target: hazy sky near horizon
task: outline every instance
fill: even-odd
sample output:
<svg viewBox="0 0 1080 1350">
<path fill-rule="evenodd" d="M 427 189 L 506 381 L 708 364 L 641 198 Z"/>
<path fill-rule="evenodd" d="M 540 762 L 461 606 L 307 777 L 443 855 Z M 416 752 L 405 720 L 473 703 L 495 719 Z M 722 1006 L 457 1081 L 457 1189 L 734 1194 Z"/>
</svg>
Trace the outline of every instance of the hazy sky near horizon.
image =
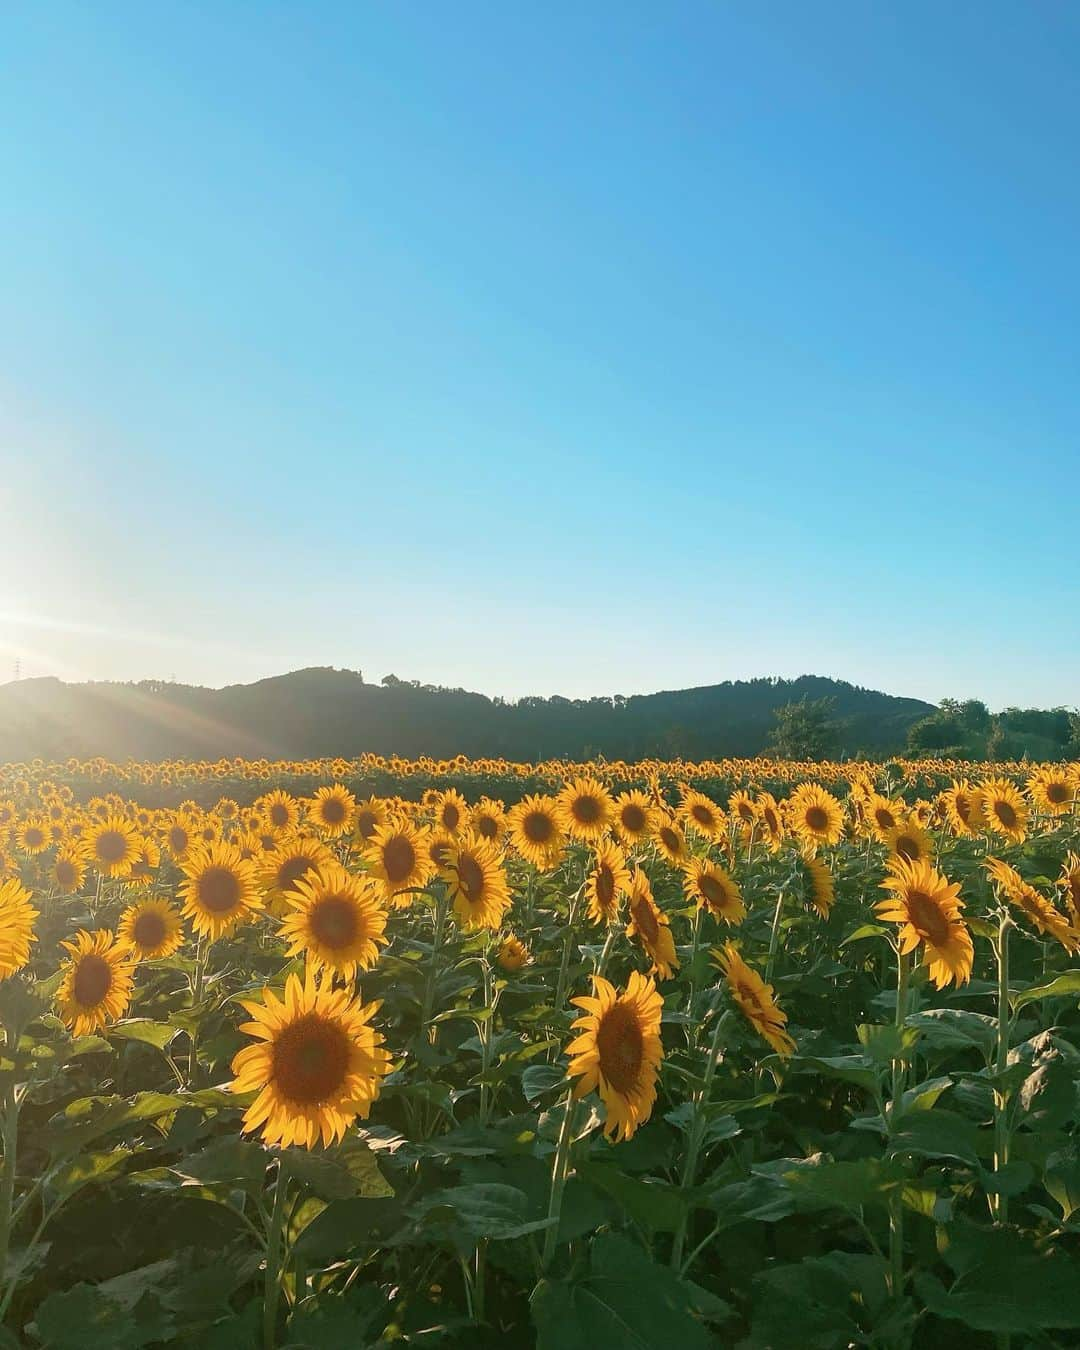
<svg viewBox="0 0 1080 1350">
<path fill-rule="evenodd" d="M 216 686 L 323 663 L 497 693 L 626 694 L 759 675 L 821 673 L 911 696 L 981 696 L 994 705 L 1080 703 L 1080 343 L 1079 8 L 1058 2 L 877 2 L 493 4 L 64 3 L 6 8 L 0 22 L 0 460 L 0 672 L 80 678 L 170 677 Z"/>
</svg>

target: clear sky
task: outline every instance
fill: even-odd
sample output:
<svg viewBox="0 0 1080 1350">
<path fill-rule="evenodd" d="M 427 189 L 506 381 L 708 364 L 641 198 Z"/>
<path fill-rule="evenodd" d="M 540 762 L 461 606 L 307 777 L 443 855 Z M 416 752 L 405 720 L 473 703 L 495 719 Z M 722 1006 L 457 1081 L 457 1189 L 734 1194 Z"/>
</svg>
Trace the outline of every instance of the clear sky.
<svg viewBox="0 0 1080 1350">
<path fill-rule="evenodd" d="M 63 3 L 7 5 L 0 20 L 0 672 L 103 678 L 169 677 L 218 685 L 323 663 L 500 693 L 626 694 L 763 674 L 821 673 L 924 698 L 983 696 L 993 705 L 1080 703 L 1080 172 L 1080 8 L 1062 1 L 583 3 Z"/>
</svg>

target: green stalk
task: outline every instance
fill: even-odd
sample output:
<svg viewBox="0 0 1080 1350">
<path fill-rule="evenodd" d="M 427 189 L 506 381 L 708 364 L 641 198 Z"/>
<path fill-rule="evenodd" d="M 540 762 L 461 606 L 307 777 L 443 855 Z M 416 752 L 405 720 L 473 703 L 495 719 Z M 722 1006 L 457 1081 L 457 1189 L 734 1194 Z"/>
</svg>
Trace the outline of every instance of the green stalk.
<svg viewBox="0 0 1080 1350">
<path fill-rule="evenodd" d="M 12 1210 L 16 1172 L 19 1101 L 13 1089 L 9 1086 L 4 1092 L 2 1129 L 3 1157 L 0 1169 L 0 1288 L 3 1287 L 7 1267 L 12 1221 Z"/>
<path fill-rule="evenodd" d="M 444 937 L 448 906 L 448 897 L 444 887 L 437 896 L 431 962 L 425 985 L 420 1025 L 422 1030 L 427 1027 L 433 1009 L 436 977 L 436 960 Z"/>
<path fill-rule="evenodd" d="M 1000 912 L 996 951 L 998 970 L 998 1029 L 995 1068 L 996 1075 L 1000 1078 L 1007 1068 L 1011 1022 L 1009 999 L 1009 931 L 1014 924 L 1004 906 Z M 1000 1083 L 995 1088 L 995 1129 L 994 1176 L 1007 1166 L 1009 1149 L 1008 1110 L 1008 1095 Z M 996 1222 L 1008 1222 L 1008 1197 L 996 1192 L 992 1198 L 991 1213 Z"/>
<path fill-rule="evenodd" d="M 207 939 L 200 936 L 197 945 L 195 963 L 195 975 L 192 987 L 192 1025 L 189 1031 L 189 1043 L 188 1084 L 189 1090 L 194 1090 L 198 1085 L 198 1031 L 194 1013 L 201 1003 L 203 997 L 209 944 Z"/>
<path fill-rule="evenodd" d="M 268 1226 L 263 1311 L 263 1336 L 264 1350 L 273 1350 L 276 1345 L 276 1329 L 281 1279 L 281 1270 L 287 1190 L 287 1176 L 284 1152 L 279 1157 L 273 1207 Z"/>
<path fill-rule="evenodd" d="M 494 1014 L 494 1000 L 492 974 L 490 961 L 486 955 L 482 961 L 484 985 L 484 1004 L 488 1014 L 478 1026 L 478 1030 L 482 1047 L 479 1122 L 482 1127 L 487 1125 L 491 1106 L 491 1092 L 488 1080 L 491 1064 L 491 1049 Z"/>
<path fill-rule="evenodd" d="M 562 1201 L 568 1172 L 574 1120 L 577 1113 L 577 1103 L 571 1087 L 564 1100 L 564 1113 L 554 1157 L 548 1212 L 549 1225 L 546 1229 L 542 1259 L 542 1268 L 546 1273 L 552 1262 L 557 1246 Z"/>
<path fill-rule="evenodd" d="M 693 1187 L 698 1161 L 708 1122 L 707 1110 L 715 1071 L 720 1058 L 720 1048 L 723 1035 L 731 1021 L 731 1012 L 725 1012 L 722 1016 L 718 1016 L 711 1041 L 701 1089 L 695 1097 L 689 1142 L 680 1184 L 684 1195 Z M 681 1271 L 683 1252 L 687 1235 L 689 1219 L 689 1207 L 687 1203 L 680 1218 L 672 1249 L 671 1268 L 677 1273 Z"/>
<path fill-rule="evenodd" d="M 767 984 L 771 984 L 774 966 L 778 948 L 779 932 L 783 906 L 785 897 L 785 893 L 782 888 L 778 893 L 776 906 L 774 912 L 770 935 L 770 941 L 763 981 Z"/>
<path fill-rule="evenodd" d="M 889 1237 L 890 1285 L 894 1300 L 899 1301 L 902 1294 L 904 1277 L 903 1264 L 904 1218 L 902 1188 L 897 1186 L 890 1197 L 889 1210 Z M 895 1025 L 901 1032 L 906 1021 L 910 972 L 910 956 L 897 951 L 897 988 Z M 892 1061 L 892 1078 L 888 1120 L 890 1143 L 895 1130 L 905 1082 L 905 1068 L 902 1054 Z"/>
<path fill-rule="evenodd" d="M 573 897 L 570 903 L 556 990 L 554 1006 L 556 1014 L 562 1009 L 566 994 L 566 985 L 569 967 L 570 952 L 577 912 L 577 904 L 579 891 Z"/>
</svg>

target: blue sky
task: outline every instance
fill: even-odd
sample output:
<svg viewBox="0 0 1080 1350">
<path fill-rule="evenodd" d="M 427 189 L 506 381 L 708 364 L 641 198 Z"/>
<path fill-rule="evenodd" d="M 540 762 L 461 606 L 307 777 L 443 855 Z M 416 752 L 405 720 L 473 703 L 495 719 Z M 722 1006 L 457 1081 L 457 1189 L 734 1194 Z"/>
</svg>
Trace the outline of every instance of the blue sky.
<svg viewBox="0 0 1080 1350">
<path fill-rule="evenodd" d="M 1079 703 L 1078 394 L 1080 10 L 1064 3 L 476 4 L 52 4 L 7 8 L 0 22 L 0 459 L 5 568 L 0 575 L 0 671 L 111 679 L 166 676 L 216 685 L 324 663 L 507 694 L 635 692 L 806 670 L 925 698 L 983 696 L 993 705 Z"/>
</svg>

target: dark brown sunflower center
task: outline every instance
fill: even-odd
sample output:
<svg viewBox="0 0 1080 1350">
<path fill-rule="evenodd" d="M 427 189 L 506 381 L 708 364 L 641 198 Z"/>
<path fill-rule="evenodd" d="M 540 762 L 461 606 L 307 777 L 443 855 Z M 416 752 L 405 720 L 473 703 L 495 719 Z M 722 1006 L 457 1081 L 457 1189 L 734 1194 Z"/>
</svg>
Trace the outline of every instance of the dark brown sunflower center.
<svg viewBox="0 0 1080 1350">
<path fill-rule="evenodd" d="M 950 926 L 947 918 L 933 898 L 918 890 L 909 890 L 906 896 L 906 906 L 910 921 L 920 937 L 940 947 L 948 941 Z"/>
<path fill-rule="evenodd" d="M 100 1003 L 107 995 L 112 983 L 112 969 L 108 961 L 96 954 L 91 953 L 81 957 L 76 970 L 72 989 L 75 1000 L 84 1007 L 93 1007 Z"/>
<path fill-rule="evenodd" d="M 477 823 L 477 828 L 481 837 L 491 840 L 496 839 L 498 834 L 498 823 L 493 817 L 485 815 L 478 818 Z"/>
<path fill-rule="evenodd" d="M 290 818 L 290 813 L 286 804 L 278 802 L 270 806 L 269 815 L 269 819 L 272 825 L 276 827 L 281 827 L 286 825 Z"/>
<path fill-rule="evenodd" d="M 58 884 L 63 887 L 74 885 L 77 879 L 77 872 L 74 864 L 68 859 L 58 859 L 55 865 L 54 875 Z"/>
<path fill-rule="evenodd" d="M 646 943 L 651 944 L 655 942 L 659 933 L 659 924 L 649 900 L 645 896 L 641 896 L 633 902 L 633 914 L 636 927 Z"/>
<path fill-rule="evenodd" d="M 612 905 L 615 895 L 615 880 L 611 867 L 605 862 L 601 862 L 596 869 L 595 884 L 596 894 L 598 901 L 602 907 L 607 908 Z"/>
<path fill-rule="evenodd" d="M 309 924 L 312 935 L 331 950 L 347 947 L 355 940 L 357 933 L 357 915 L 355 906 L 343 896 L 327 896 L 315 904 L 309 914 Z"/>
<path fill-rule="evenodd" d="M 896 838 L 895 852 L 901 857 L 909 861 L 920 859 L 921 853 L 919 842 L 913 835 L 901 835 Z"/>
<path fill-rule="evenodd" d="M 132 928 L 132 935 L 136 944 L 145 949 L 151 950 L 156 948 L 162 943 L 166 936 L 167 930 L 165 922 L 160 913 L 152 910 L 145 910 L 137 915 Z"/>
<path fill-rule="evenodd" d="M 721 880 L 709 873 L 701 875 L 698 882 L 699 888 L 708 905 L 712 910 L 721 911 L 729 904 L 729 896 L 726 888 Z"/>
<path fill-rule="evenodd" d="M 403 836 L 398 835 L 389 840 L 383 850 L 383 864 L 389 881 L 393 883 L 404 883 L 412 874 L 416 861 L 415 851 L 410 841 Z"/>
<path fill-rule="evenodd" d="M 805 814 L 806 825 L 813 831 L 818 832 L 824 831 L 828 826 L 829 820 L 828 814 L 823 807 L 814 805 L 808 808 Z"/>
<path fill-rule="evenodd" d="M 485 875 L 483 869 L 475 857 L 468 853 L 464 853 L 458 858 L 457 871 L 459 885 L 467 900 L 471 903 L 476 903 L 482 897 L 485 885 Z"/>
<path fill-rule="evenodd" d="M 1049 782 L 1045 790 L 1047 799 L 1050 803 L 1055 805 L 1062 804 L 1070 800 L 1071 793 L 1069 786 L 1065 783 L 1059 781 Z"/>
<path fill-rule="evenodd" d="M 24 833 L 24 839 L 27 846 L 33 848 L 39 847 L 45 843 L 45 836 L 44 831 L 34 825 L 26 829 Z"/>
<path fill-rule="evenodd" d="M 643 830 L 646 824 L 646 813 L 637 803 L 631 803 L 624 806 L 621 813 L 621 822 L 624 828 L 632 833 L 637 833 Z"/>
<path fill-rule="evenodd" d="M 213 913 L 227 913 L 236 908 L 240 900 L 241 890 L 240 881 L 233 871 L 223 866 L 215 865 L 206 869 L 199 878 L 198 883 L 199 900 L 203 908 Z"/>
<path fill-rule="evenodd" d="M 623 1003 L 617 1003 L 601 1016 L 596 1038 L 601 1072 L 615 1090 L 625 1096 L 629 1095 L 638 1085 L 644 1054 L 644 1040 L 640 1024 L 633 1009 Z"/>
<path fill-rule="evenodd" d="M 709 827 L 713 826 L 714 820 L 713 814 L 705 804 L 697 803 L 691 809 L 691 814 L 695 821 L 700 824 Z"/>
<path fill-rule="evenodd" d="M 317 867 L 316 861 L 305 855 L 294 855 L 285 859 L 277 869 L 277 882 L 279 890 L 286 892 L 295 889 L 295 883 Z"/>
<path fill-rule="evenodd" d="M 323 800 L 321 808 L 321 815 L 324 822 L 329 825 L 339 825 L 346 817 L 346 803 L 338 797 L 330 797 Z"/>
<path fill-rule="evenodd" d="M 659 832 L 659 837 L 668 850 L 673 854 L 679 854 L 682 850 L 682 841 L 679 835 L 674 829 L 668 826 L 662 826 Z"/>
<path fill-rule="evenodd" d="M 890 829 L 894 827 L 895 823 L 895 818 L 891 812 L 884 808 L 877 808 L 874 813 L 877 824 L 883 829 Z"/>
<path fill-rule="evenodd" d="M 378 821 L 371 810 L 362 810 L 357 814 L 356 829 L 360 836 L 365 839 L 370 839 L 378 827 Z"/>
<path fill-rule="evenodd" d="M 174 826 L 169 829 L 167 838 L 169 845 L 173 852 L 183 852 L 187 847 L 189 840 L 189 836 L 187 831 L 181 827 Z"/>
<path fill-rule="evenodd" d="M 971 801 L 965 793 L 957 792 L 954 799 L 955 810 L 960 820 L 965 824 L 969 822 L 972 806 Z"/>
<path fill-rule="evenodd" d="M 128 844 L 127 838 L 120 830 L 106 830 L 99 835 L 96 842 L 96 854 L 99 860 L 108 863 L 115 863 L 123 860 L 126 856 Z"/>
<path fill-rule="evenodd" d="M 452 802 L 444 802 L 441 811 L 441 821 L 445 828 L 452 831 L 458 827 L 461 818 L 459 808 Z"/>
<path fill-rule="evenodd" d="M 1012 828 L 1016 825 L 1017 819 L 1017 814 L 1011 803 L 1002 799 L 1000 799 L 994 802 L 994 812 L 1001 824 L 1007 828 Z"/>
<path fill-rule="evenodd" d="M 770 806 L 765 806 L 763 810 L 763 818 L 769 832 L 774 834 L 779 832 L 780 822 L 774 810 Z"/>
<path fill-rule="evenodd" d="M 602 812 L 601 803 L 595 796 L 584 794 L 575 798 L 572 804 L 571 810 L 574 817 L 580 824 L 589 825 L 596 823 L 601 817 Z"/>
<path fill-rule="evenodd" d="M 523 831 L 527 839 L 532 843 L 540 845 L 548 843 L 553 835 L 554 827 L 552 820 L 544 811 L 534 811 L 527 814 L 524 818 L 522 824 Z"/>
<path fill-rule="evenodd" d="M 284 1029 L 274 1041 L 272 1055 L 272 1078 L 281 1095 L 289 1101 L 304 1105 L 313 1105 L 324 1102 L 342 1090 L 346 1079 L 350 1058 L 350 1042 L 344 1030 L 337 1024 L 316 1013 L 308 1013 Z"/>
</svg>

